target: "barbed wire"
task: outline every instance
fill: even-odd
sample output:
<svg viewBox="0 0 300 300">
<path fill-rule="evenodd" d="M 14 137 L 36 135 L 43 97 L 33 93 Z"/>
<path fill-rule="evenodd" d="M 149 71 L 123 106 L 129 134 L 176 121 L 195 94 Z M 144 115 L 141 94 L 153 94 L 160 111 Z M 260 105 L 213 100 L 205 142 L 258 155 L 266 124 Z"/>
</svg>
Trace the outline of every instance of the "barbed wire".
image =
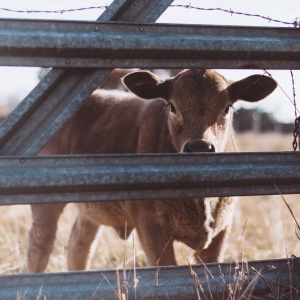
<svg viewBox="0 0 300 300">
<path fill-rule="evenodd" d="M 171 7 L 176 7 L 180 8 L 193 9 L 201 11 L 219 11 L 227 13 L 233 15 L 240 15 L 250 17 L 254 17 L 263 19 L 268 21 L 269 22 L 273 22 L 280 23 L 286 25 L 292 25 L 295 27 L 300 27 L 300 22 L 299 17 L 294 18 L 294 20 L 290 22 L 274 19 L 268 16 L 264 16 L 259 14 L 253 14 L 235 11 L 233 11 L 230 7 L 229 11 L 228 9 L 218 8 L 206 8 L 193 6 L 189 4 L 187 5 L 179 4 L 175 4 L 173 5 L 168 6 Z M 55 10 L 17 10 L 6 8 L 0 7 L 0 10 L 8 12 L 21 13 L 49 13 L 60 14 L 79 11 L 99 9 L 107 9 L 109 5 L 103 5 L 101 6 L 94 6 L 78 8 L 69 9 Z"/>
<path fill-rule="evenodd" d="M 292 144 L 293 150 L 296 151 L 298 146 L 300 152 L 300 116 L 297 115 L 300 113 L 297 107 L 296 96 L 295 88 L 295 84 L 293 72 L 294 71 L 290 70 L 292 85 L 293 99 L 291 99 L 284 89 L 280 86 L 278 82 L 277 81 L 277 85 L 289 100 L 294 107 L 295 118 L 294 125 L 293 136 L 294 138 Z M 260 69 L 264 71 L 264 73 L 263 75 L 267 74 L 269 77 L 273 78 L 272 74 L 268 71 L 264 69 Z"/>
<path fill-rule="evenodd" d="M 57 13 L 61 14 L 71 12 L 81 11 L 88 10 L 101 9 L 105 9 L 109 7 L 106 5 L 102 5 L 104 6 L 96 6 L 77 8 L 72 9 L 54 10 L 17 10 L 0 7 L 0 10 L 8 12 L 19 13 L 53 13 L 57 14 Z"/>
<path fill-rule="evenodd" d="M 291 69 L 290 71 L 292 83 L 293 99 L 293 103 L 295 110 L 295 118 L 297 118 L 297 111 L 298 113 L 296 99 L 295 85 L 293 72 Z"/>
<path fill-rule="evenodd" d="M 292 25 L 295 27 L 300 27 L 300 21 L 298 21 L 299 17 L 293 18 L 295 19 L 291 22 L 284 21 L 275 19 L 258 14 L 253 14 L 241 12 L 233 11 L 230 7 L 229 11 L 228 9 L 216 8 L 205 8 L 193 6 L 189 4 L 187 5 L 178 4 L 174 5 L 170 5 L 170 7 L 182 7 L 188 9 L 193 9 L 203 11 L 219 11 L 231 14 L 232 15 L 241 15 L 249 17 L 255 17 L 264 19 L 268 21 L 269 22 L 273 22 L 280 23 L 286 25 Z"/>
</svg>

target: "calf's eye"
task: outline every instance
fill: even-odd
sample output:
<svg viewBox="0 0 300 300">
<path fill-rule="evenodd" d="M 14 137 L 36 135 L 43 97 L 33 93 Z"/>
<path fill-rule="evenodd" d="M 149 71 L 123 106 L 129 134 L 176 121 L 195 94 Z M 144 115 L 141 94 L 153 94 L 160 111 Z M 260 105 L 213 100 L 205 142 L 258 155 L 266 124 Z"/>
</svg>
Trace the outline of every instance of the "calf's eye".
<svg viewBox="0 0 300 300">
<path fill-rule="evenodd" d="M 223 114 L 225 116 L 229 113 L 230 109 L 230 107 L 233 107 L 230 105 L 228 106 L 227 106 Z"/>
<path fill-rule="evenodd" d="M 170 102 L 168 104 L 169 108 L 170 106 L 170 111 L 175 114 L 176 114 L 176 109 L 174 105 Z"/>
</svg>

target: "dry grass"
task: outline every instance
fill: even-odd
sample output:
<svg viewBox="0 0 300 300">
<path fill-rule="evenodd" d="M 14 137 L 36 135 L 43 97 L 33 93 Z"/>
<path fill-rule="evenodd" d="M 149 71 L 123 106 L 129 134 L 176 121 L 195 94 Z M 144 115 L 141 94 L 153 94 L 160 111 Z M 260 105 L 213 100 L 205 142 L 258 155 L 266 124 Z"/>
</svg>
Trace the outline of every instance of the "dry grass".
<svg viewBox="0 0 300 300">
<path fill-rule="evenodd" d="M 243 242 L 243 250 L 249 260 L 289 257 L 293 254 L 299 257 L 300 247 L 300 243 L 295 234 L 295 223 L 288 209 L 280 195 L 274 196 L 240 197 L 238 204 L 238 210 L 240 214 L 233 227 L 232 233 L 230 237 L 230 244 L 234 244 L 234 242 L 240 239 L 239 233 L 245 221 L 247 221 Z M 292 134 L 288 135 L 269 133 L 258 135 L 249 132 L 247 133 L 238 135 L 239 148 L 243 151 L 292 151 L 292 144 L 293 138 Z M 299 205 L 300 195 L 283 195 L 290 206 L 297 219 L 300 220 L 300 207 Z M 231 254 L 227 250 L 227 259 Z"/>
<path fill-rule="evenodd" d="M 241 197 L 237 209 L 237 217 L 234 223 L 229 242 L 230 246 L 226 253 L 226 260 L 235 260 L 239 250 L 241 239 L 243 239 L 242 248 L 248 259 L 262 259 L 286 257 L 292 254 L 299 256 L 300 248 L 300 243 L 295 234 L 295 223 L 280 196 L 263 196 L 259 197 Z M 26 259 L 27 237 L 31 222 L 30 210 L 29 206 L 13 206 L 9 207 L 0 207 L 1 216 L 0 223 L 0 274 L 26 273 Z M 125 255 L 125 242 L 119 239 L 111 228 L 104 228 L 99 231 L 98 240 L 94 243 L 92 252 L 94 253 L 90 269 L 117 268 L 122 267 Z M 50 272 L 67 270 L 66 261 L 66 253 L 69 233 L 76 216 L 76 208 L 71 204 L 66 209 L 60 220 L 58 235 L 52 255 L 46 271 Z M 291 150 L 292 135 L 286 136 L 271 134 L 264 134 L 260 136 L 254 136 L 251 132 L 238 136 L 241 151 L 258 151 Z M 192 262 L 192 250 L 180 243 L 175 244 L 179 264 L 187 264 L 187 258 Z M 297 219 L 300 220 L 299 195 L 286 195 L 285 198 L 291 207 Z M 133 267 L 133 240 L 132 235 L 126 243 L 126 266 Z M 146 264 L 145 256 L 137 240 L 136 242 L 136 266 L 142 266 Z M 243 228 L 247 220 L 245 230 L 242 238 Z"/>
<path fill-rule="evenodd" d="M 293 151 L 292 143 L 293 141 L 293 137 L 292 133 L 290 134 L 282 134 L 269 132 L 257 135 L 252 132 L 246 132 L 244 133 L 237 134 L 237 138 L 238 144 L 240 151 L 246 152 L 273 151 Z"/>
</svg>

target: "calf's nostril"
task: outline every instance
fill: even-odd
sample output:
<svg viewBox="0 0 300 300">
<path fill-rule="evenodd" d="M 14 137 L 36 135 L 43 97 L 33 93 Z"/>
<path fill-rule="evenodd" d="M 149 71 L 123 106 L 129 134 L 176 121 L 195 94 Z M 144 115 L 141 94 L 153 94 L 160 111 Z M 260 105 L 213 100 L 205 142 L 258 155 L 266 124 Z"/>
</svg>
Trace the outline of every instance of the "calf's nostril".
<svg viewBox="0 0 300 300">
<path fill-rule="evenodd" d="M 208 147 L 209 151 L 207 152 L 215 152 L 215 148 L 213 144 L 210 144 Z"/>
<path fill-rule="evenodd" d="M 193 152 L 190 148 L 189 143 L 186 143 L 183 148 L 183 151 L 184 153 L 189 152 Z"/>
</svg>

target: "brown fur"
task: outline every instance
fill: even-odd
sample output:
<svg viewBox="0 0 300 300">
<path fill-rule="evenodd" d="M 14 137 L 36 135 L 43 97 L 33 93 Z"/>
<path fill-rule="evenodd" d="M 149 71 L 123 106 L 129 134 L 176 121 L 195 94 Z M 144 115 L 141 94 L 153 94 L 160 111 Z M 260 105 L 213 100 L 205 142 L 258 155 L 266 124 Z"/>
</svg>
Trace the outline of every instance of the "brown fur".
<svg viewBox="0 0 300 300">
<path fill-rule="evenodd" d="M 148 153 L 171 152 L 211 152 L 236 151 L 232 120 L 232 110 L 230 106 L 239 99 L 250 101 L 258 101 L 273 91 L 277 85 L 274 80 L 266 76 L 254 75 L 234 83 L 212 70 L 185 70 L 173 78 L 165 80 L 145 71 L 132 73 L 124 77 L 124 82 L 133 93 L 96 90 L 83 106 L 39 154 L 86 154 L 109 153 Z M 150 265 L 176 265 L 173 241 L 178 240 L 196 250 L 196 254 L 203 262 L 222 261 L 227 235 L 230 229 L 234 206 L 231 198 L 216 198 L 175 199 L 169 200 L 78 203 L 78 217 L 73 227 L 68 248 L 68 265 L 70 270 L 78 270 L 86 267 L 90 246 L 101 224 L 114 227 L 121 238 L 125 239 L 125 223 L 129 234 L 135 227 Z M 33 223 L 30 233 L 28 256 L 28 272 L 42 272 L 46 266 L 53 246 L 58 218 L 66 204 L 48 204 L 44 205 L 32 205 Z"/>
</svg>

